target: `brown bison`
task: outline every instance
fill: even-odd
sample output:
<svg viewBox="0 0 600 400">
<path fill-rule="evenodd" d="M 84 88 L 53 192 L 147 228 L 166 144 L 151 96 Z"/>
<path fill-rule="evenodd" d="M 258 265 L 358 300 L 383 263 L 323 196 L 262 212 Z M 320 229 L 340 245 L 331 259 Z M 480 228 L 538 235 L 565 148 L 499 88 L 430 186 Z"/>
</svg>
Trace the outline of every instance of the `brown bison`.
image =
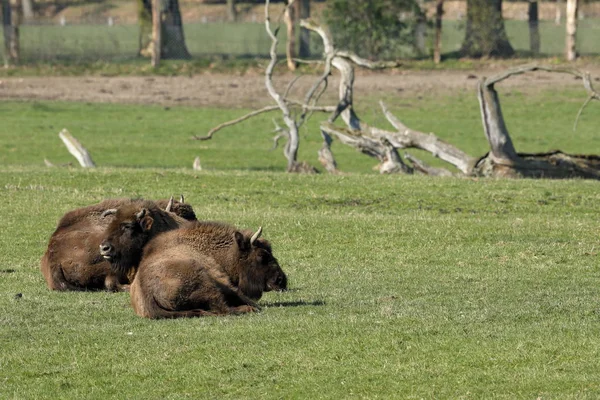
<svg viewBox="0 0 600 400">
<path fill-rule="evenodd" d="M 110 264 L 101 256 L 98 247 L 104 237 L 105 230 L 113 218 L 112 214 L 116 208 L 133 204 L 146 204 L 145 200 L 119 199 L 110 199 L 95 205 L 81 208 L 68 212 L 61 218 L 55 231 L 51 236 L 48 247 L 41 260 L 41 271 L 46 280 L 48 287 L 53 290 L 71 290 L 75 291 L 96 290 L 104 290 L 115 291 L 126 290 L 133 277 L 126 272 L 121 274 L 116 274 L 111 271 Z M 195 220 L 195 215 L 190 205 L 166 200 L 161 200 L 153 203 L 155 208 L 168 208 L 182 216 Z"/>
<path fill-rule="evenodd" d="M 262 229 L 253 234 L 248 231 L 239 231 L 232 226 L 223 223 L 198 221 L 181 228 L 160 234 L 146 244 L 121 232 L 119 236 L 127 236 L 127 240 L 114 236 L 103 243 L 115 248 L 119 242 L 131 255 L 135 246 L 143 254 L 136 276 L 131 286 L 131 300 L 134 310 L 138 315 L 149 318 L 171 318 L 244 313 L 259 310 L 254 300 L 259 299 L 264 291 L 287 289 L 287 278 L 272 253 L 271 245 L 265 239 L 259 239 Z"/>
</svg>

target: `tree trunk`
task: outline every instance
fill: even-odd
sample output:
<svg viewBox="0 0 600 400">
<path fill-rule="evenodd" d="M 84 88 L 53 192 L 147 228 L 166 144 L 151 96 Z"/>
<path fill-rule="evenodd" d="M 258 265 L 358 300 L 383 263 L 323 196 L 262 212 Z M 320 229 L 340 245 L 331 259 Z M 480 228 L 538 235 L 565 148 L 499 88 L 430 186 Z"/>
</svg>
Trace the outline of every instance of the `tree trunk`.
<svg viewBox="0 0 600 400">
<path fill-rule="evenodd" d="M 563 1 L 561 0 L 556 0 L 555 7 L 555 25 L 560 25 L 562 17 L 562 13 Z"/>
<path fill-rule="evenodd" d="M 19 0 L 2 0 L 3 29 L 4 39 L 4 60 L 5 66 L 17 64 L 20 57 L 19 34 L 19 5 L 20 7 Z"/>
<path fill-rule="evenodd" d="M 508 39 L 505 29 L 502 14 L 502 0 L 467 0 L 467 15 L 466 32 L 461 51 L 462 54 L 469 57 L 484 57 L 495 56 L 504 57 L 513 55 L 514 51 Z"/>
<path fill-rule="evenodd" d="M 186 46 L 185 41 L 179 4 L 178 0 L 160 0 L 162 14 L 161 19 L 161 59 L 187 59 L 191 58 Z M 151 57 L 153 45 L 152 34 L 152 0 L 138 0 L 138 19 L 140 27 L 139 46 L 139 55 L 146 57 Z"/>
<path fill-rule="evenodd" d="M 160 0 L 152 0 L 152 44 L 151 61 L 151 65 L 155 68 L 159 66 L 161 53 L 161 47 L 162 40 L 161 36 L 162 30 L 162 17 Z"/>
<path fill-rule="evenodd" d="M 237 20 L 237 16 L 236 1 L 234 0 L 227 0 L 227 9 L 228 21 L 230 22 L 234 22 Z"/>
<path fill-rule="evenodd" d="M 291 6 L 287 6 L 284 17 L 287 28 L 286 54 L 288 69 L 292 71 L 296 70 L 296 61 L 294 60 L 296 57 L 296 39 L 295 34 L 296 18 L 295 7 Z"/>
<path fill-rule="evenodd" d="M 24 20 L 32 20 L 34 17 L 34 7 L 35 5 L 33 0 L 22 0 L 22 8 Z"/>
<path fill-rule="evenodd" d="M 576 38 L 577 20 L 578 0 L 567 0 L 566 21 L 566 59 L 569 61 L 573 61 L 577 58 L 576 47 Z"/>
<path fill-rule="evenodd" d="M 443 6 L 444 0 L 437 0 L 436 4 L 435 25 L 434 53 L 433 57 L 435 65 L 441 62 L 442 31 L 443 11 Z"/>
<path fill-rule="evenodd" d="M 427 29 L 425 9 L 424 0 L 417 0 L 418 9 L 417 22 L 415 29 L 415 48 L 419 56 L 423 56 L 427 53 L 426 42 L 426 35 Z"/>
<path fill-rule="evenodd" d="M 540 38 L 539 25 L 538 4 L 538 0 L 529 0 L 528 11 L 529 30 L 530 40 L 530 49 L 533 55 L 538 55 L 540 52 Z"/>
<path fill-rule="evenodd" d="M 310 49 L 310 31 L 307 29 L 302 27 L 300 31 L 300 35 L 299 56 L 302 58 L 307 58 L 311 56 Z M 310 18 L 310 0 L 296 0 L 298 4 L 299 8 L 297 14 L 300 19 L 306 19 Z"/>
</svg>

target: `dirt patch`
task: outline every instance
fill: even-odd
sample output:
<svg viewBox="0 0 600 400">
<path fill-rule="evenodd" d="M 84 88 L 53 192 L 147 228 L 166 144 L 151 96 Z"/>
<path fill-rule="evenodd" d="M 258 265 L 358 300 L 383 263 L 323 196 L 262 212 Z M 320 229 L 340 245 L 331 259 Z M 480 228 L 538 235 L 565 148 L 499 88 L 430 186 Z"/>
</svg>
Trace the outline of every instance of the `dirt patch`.
<svg viewBox="0 0 600 400">
<path fill-rule="evenodd" d="M 0 99 L 80 101 L 86 102 L 153 104 L 174 106 L 178 105 L 211 107 L 236 107 L 254 108 L 273 103 L 265 89 L 263 76 L 259 74 L 233 75 L 219 74 L 202 74 L 191 77 L 178 76 L 174 77 L 23 77 L 0 79 Z M 379 73 L 358 73 L 355 82 L 355 97 L 359 100 L 362 96 L 377 97 L 397 96 L 409 98 L 422 95 L 449 94 L 461 91 L 474 93 L 479 78 L 501 72 L 494 69 L 472 71 L 391 71 Z M 499 84 L 503 88 L 516 88 L 528 92 L 568 87 L 583 89 L 569 74 L 534 73 L 514 77 Z M 296 82 L 291 93 L 292 98 L 301 99 L 317 77 L 303 76 Z M 332 76 L 329 87 L 319 104 L 334 104 L 337 96 L 338 76 Z M 276 78 L 276 84 L 282 92 L 294 76 L 287 74 Z M 600 67 L 593 67 L 590 72 L 596 77 L 600 77 Z"/>
</svg>

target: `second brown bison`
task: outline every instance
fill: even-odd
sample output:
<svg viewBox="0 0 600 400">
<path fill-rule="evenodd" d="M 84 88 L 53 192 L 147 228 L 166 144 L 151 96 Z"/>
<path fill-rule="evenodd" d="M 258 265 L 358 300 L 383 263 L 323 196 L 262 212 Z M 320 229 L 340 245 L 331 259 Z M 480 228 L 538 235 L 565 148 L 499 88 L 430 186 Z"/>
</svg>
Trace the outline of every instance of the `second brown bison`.
<svg viewBox="0 0 600 400">
<path fill-rule="evenodd" d="M 112 211 L 124 206 L 133 204 L 138 207 L 143 204 L 150 204 L 154 208 L 169 208 L 173 211 L 190 219 L 196 218 L 191 206 L 178 202 L 170 202 L 171 206 L 168 205 L 169 200 L 160 200 L 155 203 L 142 200 L 122 199 L 110 199 L 94 205 L 77 209 L 67 213 L 61 218 L 55 231 L 51 237 L 46 251 L 41 260 L 41 271 L 50 289 L 55 290 L 72 290 L 76 291 L 89 290 L 102 290 L 117 291 L 127 289 L 133 277 L 128 269 L 116 274 L 112 271 L 110 265 L 101 255 L 98 247 L 104 237 L 105 230 L 113 218 Z M 173 216 L 178 221 L 173 227 L 181 226 L 183 219 Z"/>
<path fill-rule="evenodd" d="M 138 315 L 149 318 L 170 318 L 233 314 L 256 311 L 258 307 L 255 302 L 266 291 L 287 289 L 287 278 L 272 253 L 271 245 L 265 239 L 260 239 L 261 229 L 256 232 L 240 231 L 230 225 L 214 222 L 195 222 L 181 228 L 152 237 L 138 232 L 137 236 L 118 228 L 121 223 L 118 214 L 108 231 L 108 237 L 103 243 L 106 249 L 110 248 L 112 253 L 106 252 L 116 269 L 120 268 L 115 254 L 125 253 L 133 257 L 137 253 L 142 256 L 136 276 L 131 286 L 131 300 L 134 310 Z M 140 210 L 139 215 L 144 217 L 147 211 Z"/>
</svg>

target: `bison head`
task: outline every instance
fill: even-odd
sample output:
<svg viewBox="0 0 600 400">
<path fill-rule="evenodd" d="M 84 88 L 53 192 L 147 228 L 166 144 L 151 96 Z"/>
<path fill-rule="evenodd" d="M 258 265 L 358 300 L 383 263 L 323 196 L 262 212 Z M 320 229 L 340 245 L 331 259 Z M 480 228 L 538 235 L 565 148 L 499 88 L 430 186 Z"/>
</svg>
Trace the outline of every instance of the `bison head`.
<svg viewBox="0 0 600 400">
<path fill-rule="evenodd" d="M 239 289 L 247 296 L 253 299 L 257 300 L 261 297 L 262 293 L 274 290 L 280 291 L 287 290 L 287 277 L 272 254 L 272 248 L 268 241 L 259 238 L 262 232 L 262 227 L 258 231 L 251 235 L 247 232 L 235 231 L 235 238 L 241 254 L 240 258 L 241 266 L 239 281 Z"/>
<path fill-rule="evenodd" d="M 132 267 L 137 267 L 141 258 L 143 247 L 149 239 L 152 226 L 154 221 L 148 208 L 143 208 L 140 210 L 139 206 L 133 205 L 123 207 L 117 210 L 115 216 L 105 231 L 105 238 L 100 245 L 100 253 L 102 257 L 110 262 L 113 270 L 125 273 Z"/>
</svg>

